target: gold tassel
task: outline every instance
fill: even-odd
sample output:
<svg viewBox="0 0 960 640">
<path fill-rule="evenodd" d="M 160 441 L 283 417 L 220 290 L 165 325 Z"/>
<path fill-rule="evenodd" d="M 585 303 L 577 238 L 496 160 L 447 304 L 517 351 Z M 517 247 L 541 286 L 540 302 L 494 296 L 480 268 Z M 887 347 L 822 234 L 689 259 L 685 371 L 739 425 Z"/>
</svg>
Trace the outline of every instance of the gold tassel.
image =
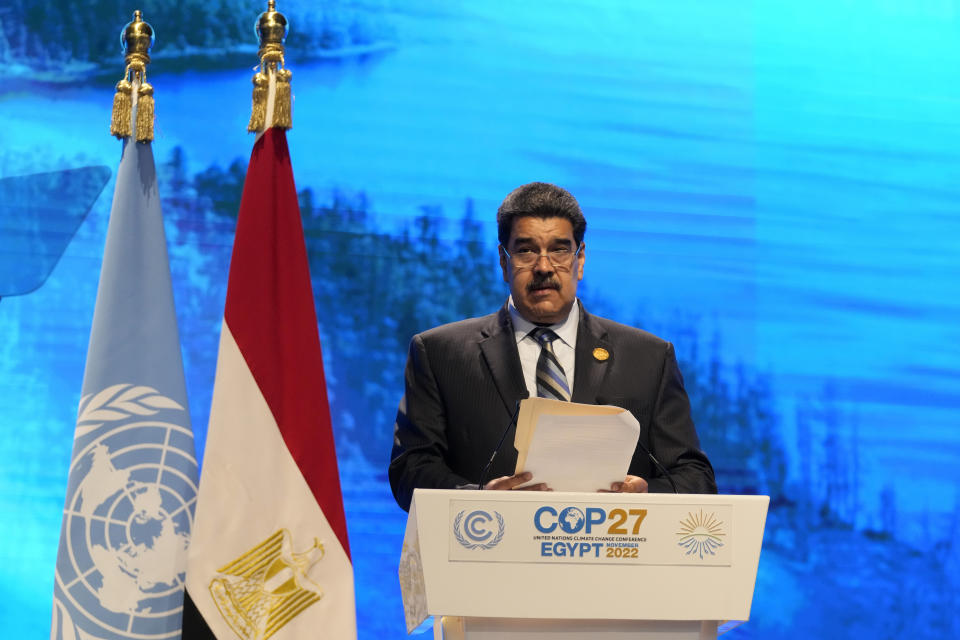
<svg viewBox="0 0 960 640">
<path fill-rule="evenodd" d="M 286 69 L 281 69 L 277 71 L 276 82 L 276 90 L 274 108 L 273 126 L 282 128 L 286 130 L 292 128 L 292 112 L 291 89 L 290 80 L 293 73 Z"/>
<path fill-rule="evenodd" d="M 140 86 L 138 90 L 138 98 L 136 124 L 136 141 L 143 143 L 152 141 L 154 136 L 154 108 L 153 87 L 145 81 Z"/>
<path fill-rule="evenodd" d="M 116 92 L 114 98 L 110 133 L 118 138 L 129 137 L 132 133 L 132 84 L 125 78 L 116 84 Z"/>
<path fill-rule="evenodd" d="M 252 79 L 253 83 L 252 108 L 251 118 L 248 127 L 248 132 L 254 132 L 262 130 L 265 125 L 268 90 L 269 82 L 267 76 L 261 72 L 257 72 Z"/>
</svg>

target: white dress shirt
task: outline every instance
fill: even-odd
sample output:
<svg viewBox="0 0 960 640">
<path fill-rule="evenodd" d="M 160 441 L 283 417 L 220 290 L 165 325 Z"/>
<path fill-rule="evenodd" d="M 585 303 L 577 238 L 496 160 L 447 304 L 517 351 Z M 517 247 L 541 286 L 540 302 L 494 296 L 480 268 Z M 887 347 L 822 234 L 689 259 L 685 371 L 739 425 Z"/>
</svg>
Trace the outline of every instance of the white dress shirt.
<svg viewBox="0 0 960 640">
<path fill-rule="evenodd" d="M 536 340 L 528 335 L 531 331 L 539 326 L 532 323 L 522 317 L 516 308 L 511 296 L 508 303 L 508 309 L 511 316 L 525 383 L 530 397 L 537 397 L 536 380 L 536 368 L 542 347 Z M 567 317 L 563 322 L 547 326 L 560 338 L 552 342 L 554 352 L 567 378 L 567 384 L 572 397 L 575 367 L 575 350 L 579 319 L 579 300 L 576 299 Z"/>
</svg>

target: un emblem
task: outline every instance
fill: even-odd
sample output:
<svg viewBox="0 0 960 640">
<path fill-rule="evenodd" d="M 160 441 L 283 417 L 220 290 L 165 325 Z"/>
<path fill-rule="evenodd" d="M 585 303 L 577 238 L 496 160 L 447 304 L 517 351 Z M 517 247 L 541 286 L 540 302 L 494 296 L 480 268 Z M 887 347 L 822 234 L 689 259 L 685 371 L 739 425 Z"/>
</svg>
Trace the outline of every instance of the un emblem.
<svg viewBox="0 0 960 640">
<path fill-rule="evenodd" d="M 460 511 L 455 519 L 453 527 L 454 534 L 458 542 L 467 549 L 490 549 L 500 543 L 505 532 L 505 525 L 503 517 L 495 510 L 492 517 L 488 512 L 481 510 L 475 510 L 468 514 L 464 511 Z M 493 526 L 494 516 L 497 524 Z"/>
<path fill-rule="evenodd" d="M 83 398 L 80 406 L 56 570 L 53 636 L 66 638 L 145 639 L 179 638 L 187 549 L 197 494 L 197 470 L 192 433 L 183 407 L 149 387 L 120 384 Z"/>
</svg>

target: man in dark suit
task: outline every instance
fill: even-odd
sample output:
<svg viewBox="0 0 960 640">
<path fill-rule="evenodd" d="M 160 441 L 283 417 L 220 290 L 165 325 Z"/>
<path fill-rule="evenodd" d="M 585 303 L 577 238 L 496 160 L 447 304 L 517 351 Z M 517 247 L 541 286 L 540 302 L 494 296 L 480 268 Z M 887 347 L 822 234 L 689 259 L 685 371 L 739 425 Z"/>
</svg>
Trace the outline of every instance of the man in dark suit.
<svg viewBox="0 0 960 640">
<path fill-rule="evenodd" d="M 683 493 L 717 493 L 713 470 L 700 445 L 690 414 L 690 407 L 672 345 L 652 334 L 589 314 L 576 297 L 577 284 L 584 276 L 586 222 L 574 197 L 562 188 L 542 182 L 521 186 L 509 194 L 497 211 L 500 265 L 511 294 L 505 306 L 495 314 L 444 325 L 416 335 L 411 342 L 405 376 L 405 393 L 398 410 L 389 479 L 398 504 L 408 510 L 414 488 L 477 488 L 483 470 L 522 397 L 539 396 L 584 403 L 616 405 L 629 410 L 641 425 L 640 443 L 634 453 L 625 479 L 601 490 L 628 492 L 672 492 L 671 482 Z M 513 474 L 517 459 L 512 428 L 490 471 L 484 489 L 512 489 L 531 480 L 530 473 Z M 650 459 L 655 456 L 668 473 L 668 478 Z M 536 483 L 526 489 L 550 489 Z"/>
</svg>

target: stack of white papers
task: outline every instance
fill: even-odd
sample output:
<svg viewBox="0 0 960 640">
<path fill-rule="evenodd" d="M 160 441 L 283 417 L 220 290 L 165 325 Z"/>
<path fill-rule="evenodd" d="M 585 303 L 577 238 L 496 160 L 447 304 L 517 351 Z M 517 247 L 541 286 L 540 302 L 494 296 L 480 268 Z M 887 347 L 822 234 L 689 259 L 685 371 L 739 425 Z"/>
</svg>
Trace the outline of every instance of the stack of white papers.
<svg viewBox="0 0 960 640">
<path fill-rule="evenodd" d="M 610 489 L 611 483 L 624 480 L 640 434 L 640 426 L 631 413 L 622 408 L 603 405 L 588 405 L 537 398 L 530 398 L 522 401 L 517 424 L 515 447 L 518 452 L 517 473 L 528 471 L 533 474 L 533 480 L 521 486 L 543 483 L 555 491 L 571 491 L 592 492 Z"/>
</svg>

